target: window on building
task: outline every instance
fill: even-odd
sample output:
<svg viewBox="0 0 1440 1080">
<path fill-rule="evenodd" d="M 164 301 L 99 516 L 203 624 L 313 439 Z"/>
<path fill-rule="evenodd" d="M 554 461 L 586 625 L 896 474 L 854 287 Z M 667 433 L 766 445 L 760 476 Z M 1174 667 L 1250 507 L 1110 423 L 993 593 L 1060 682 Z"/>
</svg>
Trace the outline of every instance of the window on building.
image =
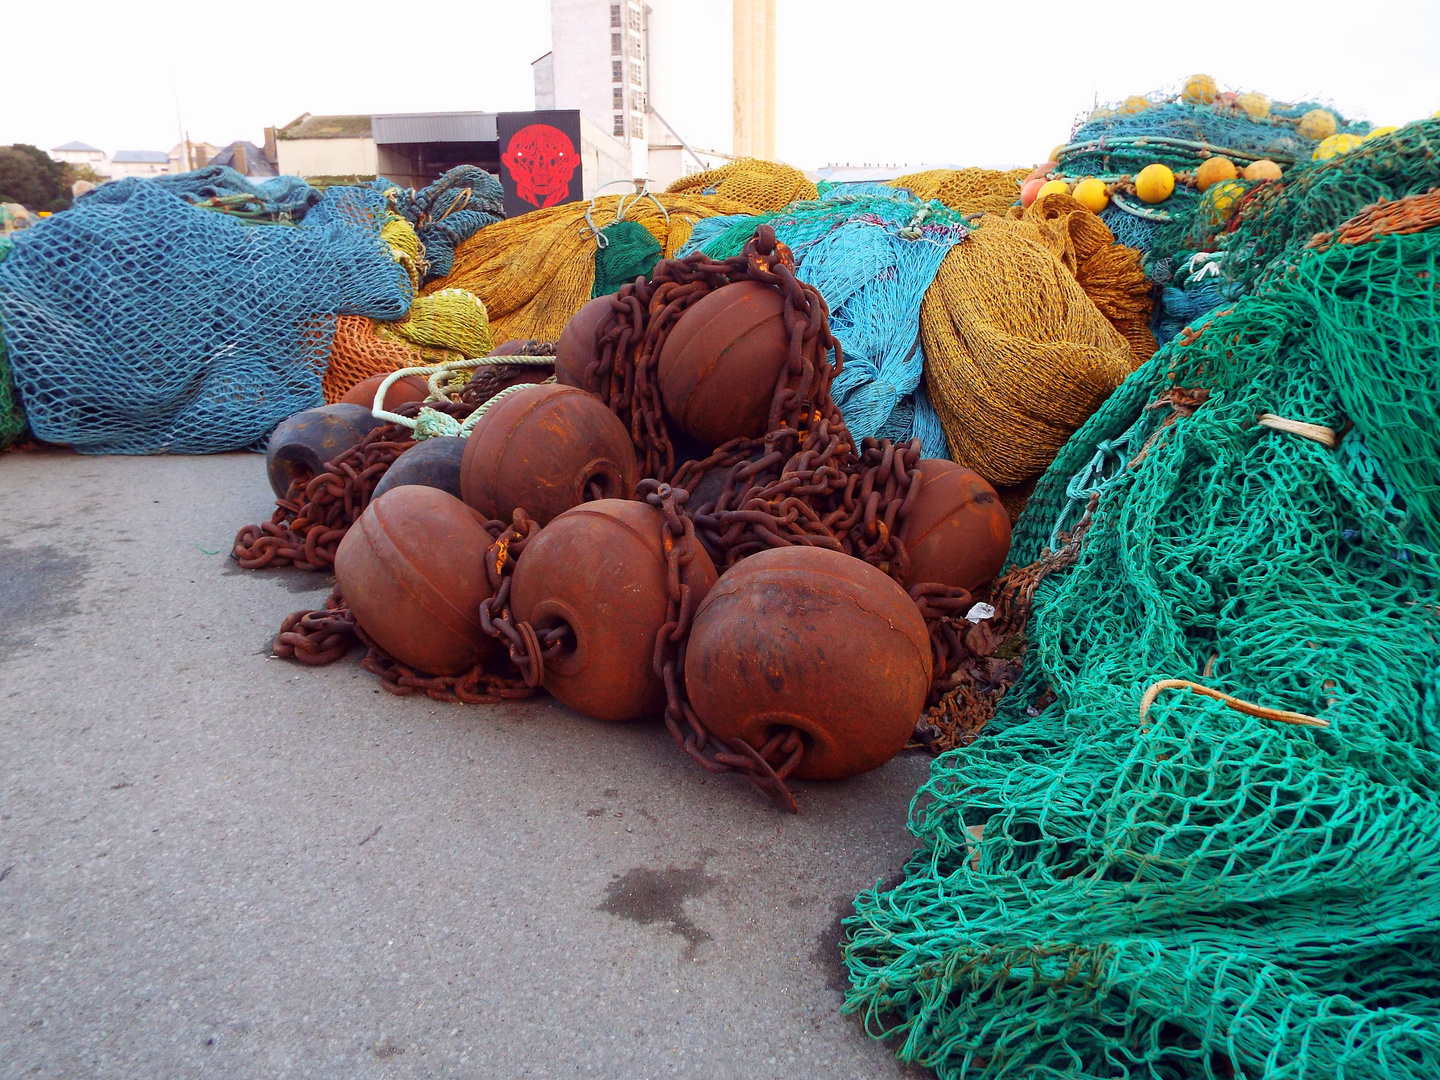
<svg viewBox="0 0 1440 1080">
<path fill-rule="evenodd" d="M 624 89 L 618 85 L 613 88 L 613 108 L 616 110 L 624 110 Z"/>
<path fill-rule="evenodd" d="M 628 17 L 628 24 L 630 29 L 638 33 L 641 28 L 640 13 L 638 9 L 632 6 L 629 10 Z"/>
<path fill-rule="evenodd" d="M 622 44 L 622 35 L 618 33 L 612 33 L 612 55 L 620 55 L 623 53 Z"/>
<path fill-rule="evenodd" d="M 610 24 L 612 28 L 617 28 L 621 27 L 621 11 L 619 3 L 610 5 Z"/>
<path fill-rule="evenodd" d="M 624 64 L 623 60 L 612 60 L 612 78 L 614 82 L 623 82 L 623 70 Z"/>
<path fill-rule="evenodd" d="M 637 87 L 642 86 L 642 80 L 640 66 L 637 64 L 630 64 L 629 69 L 630 82 Z"/>
<path fill-rule="evenodd" d="M 642 116 L 635 114 L 631 114 L 631 133 L 634 138 L 644 138 L 644 121 Z"/>
<path fill-rule="evenodd" d="M 616 113 L 613 119 L 613 134 L 618 137 L 623 137 L 625 133 L 625 126 L 623 114 Z"/>
<path fill-rule="evenodd" d="M 641 43 L 639 37 L 632 37 L 630 40 L 630 54 L 637 62 L 641 57 Z"/>
</svg>

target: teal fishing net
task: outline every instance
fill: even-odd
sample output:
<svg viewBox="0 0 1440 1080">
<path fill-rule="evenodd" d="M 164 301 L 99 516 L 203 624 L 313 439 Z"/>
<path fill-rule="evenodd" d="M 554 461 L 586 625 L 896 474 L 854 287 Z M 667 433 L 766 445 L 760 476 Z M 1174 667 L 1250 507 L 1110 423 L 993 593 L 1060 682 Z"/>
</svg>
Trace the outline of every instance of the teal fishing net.
<svg viewBox="0 0 1440 1080">
<path fill-rule="evenodd" d="M 249 447 L 264 439 L 280 420 L 322 401 L 321 386 L 338 314 L 393 320 L 405 315 L 413 296 L 409 278 L 379 238 L 386 213 L 384 195 L 367 188 L 331 188 L 297 226 L 248 223 L 228 214 L 200 210 L 153 181 L 134 179 L 109 183 L 79 198 L 73 207 L 20 234 L 0 267 L 0 325 L 14 382 L 35 436 L 92 453 L 205 453 Z"/>
<path fill-rule="evenodd" d="M 1325 107 L 1310 103 L 1273 107 L 1267 119 L 1253 120 L 1237 106 L 1167 101 L 1131 114 L 1107 110 L 1079 125 L 1057 159 L 1063 173 L 1072 176 L 1094 176 L 1109 179 L 1136 172 L 1157 161 L 1179 171 L 1192 169 L 1207 157 L 1216 154 L 1230 157 L 1240 165 L 1266 157 L 1282 164 L 1309 159 L 1317 142 L 1300 134 L 1295 121 L 1312 109 Z M 1337 132 L 1362 134 L 1370 129 L 1367 122 L 1350 122 L 1331 110 L 1337 121 Z"/>
<path fill-rule="evenodd" d="M 896 1039 L 899 1056 L 953 1077 L 1431 1080 L 1440 1074 L 1440 532 L 1440 230 L 1309 252 L 1262 291 L 1213 316 L 1192 339 L 1174 341 L 1134 374 L 1066 445 L 1038 486 L 1016 530 L 1010 574 L 1033 573 L 1045 548 L 1069 550 L 1035 591 L 1022 675 L 975 743 L 938 758 L 910 813 L 918 847 L 899 886 L 861 892 L 843 946 L 852 984 L 846 1003 L 876 1036 Z M 1163 679 L 1185 679 L 1264 707 L 1317 716 L 1327 727 L 1294 725 L 1245 713 L 1184 687 L 1161 690 L 1142 719 L 1141 694 Z"/>
<path fill-rule="evenodd" d="M 737 254 L 759 224 L 769 223 L 795 254 L 798 278 L 818 288 L 830 309 L 830 327 L 844 349 L 845 365 L 832 386 L 833 396 L 854 436 L 907 440 L 919 436 L 926 457 L 950 457 L 943 428 L 921 385 L 925 359 L 918 329 L 921 303 L 947 252 L 968 234 L 963 216 L 935 201 L 923 202 L 891 187 L 880 193 L 852 194 L 836 186 L 819 200 L 796 203 L 778 212 L 752 217 L 723 217 L 697 222 L 686 251 L 701 250 L 717 260 Z"/>
</svg>

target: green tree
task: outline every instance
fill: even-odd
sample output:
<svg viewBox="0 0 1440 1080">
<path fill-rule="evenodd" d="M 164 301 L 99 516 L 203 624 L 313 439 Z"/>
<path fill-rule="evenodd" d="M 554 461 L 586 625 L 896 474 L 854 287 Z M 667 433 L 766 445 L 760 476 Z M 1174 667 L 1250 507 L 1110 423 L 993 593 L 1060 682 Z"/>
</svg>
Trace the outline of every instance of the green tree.
<svg viewBox="0 0 1440 1080">
<path fill-rule="evenodd" d="M 17 202 L 33 212 L 42 211 L 59 211 L 69 207 L 71 200 L 65 166 L 35 147 L 27 144 L 15 144 L 9 147 L 0 147 L 0 201 Z"/>
</svg>

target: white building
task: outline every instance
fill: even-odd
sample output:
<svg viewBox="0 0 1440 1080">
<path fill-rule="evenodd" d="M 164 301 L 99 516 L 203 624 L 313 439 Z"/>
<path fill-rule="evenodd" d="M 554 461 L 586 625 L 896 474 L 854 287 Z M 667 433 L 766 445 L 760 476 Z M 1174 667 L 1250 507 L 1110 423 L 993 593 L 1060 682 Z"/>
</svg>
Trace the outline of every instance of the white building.
<svg viewBox="0 0 1440 1080">
<path fill-rule="evenodd" d="M 684 174 L 710 168 L 741 156 L 775 158 L 775 0 L 551 0 L 552 51 L 533 63 L 536 109 L 575 109 L 629 149 L 633 178 L 647 178 L 656 190 Z"/>
<path fill-rule="evenodd" d="M 134 176 L 149 177 L 165 174 L 170 171 L 170 156 L 166 151 L 118 150 L 111 158 L 107 168 L 101 171 L 111 179 Z"/>
<path fill-rule="evenodd" d="M 104 175 L 107 158 L 104 151 L 79 141 L 73 141 L 51 149 L 48 154 L 54 161 L 77 166 L 87 166 Z"/>
</svg>

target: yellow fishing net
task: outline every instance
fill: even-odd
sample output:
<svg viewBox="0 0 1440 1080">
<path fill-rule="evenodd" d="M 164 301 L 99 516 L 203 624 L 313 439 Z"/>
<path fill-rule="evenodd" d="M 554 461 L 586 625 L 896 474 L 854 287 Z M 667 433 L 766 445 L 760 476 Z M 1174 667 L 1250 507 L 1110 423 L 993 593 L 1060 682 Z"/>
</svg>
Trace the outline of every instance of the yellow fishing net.
<svg viewBox="0 0 1440 1080">
<path fill-rule="evenodd" d="M 1020 197 L 1021 184 L 1030 171 L 1025 169 L 1001 171 L 972 167 L 958 170 L 935 169 L 902 176 L 890 182 L 891 186 L 907 189 L 922 200 L 936 199 L 946 206 L 964 213 L 999 213 L 1008 210 Z"/>
<path fill-rule="evenodd" d="M 453 273 L 427 287 L 427 292 L 459 287 L 475 294 L 483 301 L 494 340 L 525 339 L 555 341 L 566 322 L 591 298 L 595 277 L 596 231 L 616 222 L 622 196 L 600 196 L 591 203 L 571 203 L 535 211 L 487 226 L 457 245 Z M 696 220 L 717 215 L 749 213 L 744 205 L 715 196 L 661 194 L 653 199 L 624 195 L 624 219 L 637 222 L 653 234 L 661 247 L 661 258 L 670 258 L 686 242 Z"/>
<path fill-rule="evenodd" d="M 1036 235 L 1062 262 L 1106 318 L 1127 338 L 1137 366 L 1156 352 L 1157 344 L 1149 325 L 1153 302 L 1151 285 L 1142 268 L 1142 253 L 1116 243 L 1113 234 L 1101 219 L 1068 194 L 1054 193 L 1037 200 L 1028 209 L 1010 208 L 1007 216 L 1013 221 L 1023 221 L 1035 227 Z"/>
<path fill-rule="evenodd" d="M 1001 488 L 1022 485 L 1047 467 L 1063 444 L 1137 365 L 1128 343 L 1095 305 L 1054 248 L 1057 240 L 1035 223 L 990 214 L 968 238 L 949 251 L 923 301 L 921 315 L 927 393 L 942 422 L 953 458 Z"/>
<path fill-rule="evenodd" d="M 666 189 L 668 193 L 694 193 L 712 192 L 716 196 L 743 204 L 745 213 L 752 215 L 776 211 L 795 201 L 814 200 L 818 195 L 817 186 L 798 170 L 785 164 L 752 158 L 743 158 L 718 168 L 685 176 L 675 181 Z"/>
</svg>

